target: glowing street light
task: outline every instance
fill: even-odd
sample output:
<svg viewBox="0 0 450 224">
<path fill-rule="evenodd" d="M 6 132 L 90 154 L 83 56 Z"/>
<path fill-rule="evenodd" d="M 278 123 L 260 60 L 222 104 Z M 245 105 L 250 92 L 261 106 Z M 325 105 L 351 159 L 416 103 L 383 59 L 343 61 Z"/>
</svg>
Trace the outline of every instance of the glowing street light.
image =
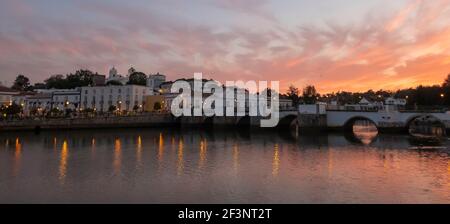
<svg viewBox="0 0 450 224">
<path fill-rule="evenodd" d="M 446 97 L 445 96 L 445 94 L 441 93 L 440 96 L 442 98 Z"/>
</svg>

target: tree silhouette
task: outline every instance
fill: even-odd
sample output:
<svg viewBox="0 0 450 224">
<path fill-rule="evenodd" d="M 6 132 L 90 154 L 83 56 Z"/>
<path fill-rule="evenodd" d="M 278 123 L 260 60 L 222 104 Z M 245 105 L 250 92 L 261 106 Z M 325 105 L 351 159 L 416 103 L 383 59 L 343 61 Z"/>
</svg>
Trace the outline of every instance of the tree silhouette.
<svg viewBox="0 0 450 224">
<path fill-rule="evenodd" d="M 306 104 L 312 104 L 316 103 L 318 95 L 316 90 L 314 86 L 312 85 L 307 85 L 303 90 L 303 99 Z"/>
<path fill-rule="evenodd" d="M 129 76 L 129 80 L 127 84 L 134 85 L 139 85 L 146 86 L 147 79 L 147 75 L 141 72 L 134 72 Z"/>
<path fill-rule="evenodd" d="M 29 78 L 23 75 L 18 75 L 15 80 L 13 86 L 11 88 L 18 91 L 27 91 L 31 90 L 31 87 Z"/>
<path fill-rule="evenodd" d="M 120 81 L 114 80 L 110 80 L 112 81 L 109 81 L 105 84 L 107 85 L 118 86 L 122 86 L 123 85 Z"/>
<path fill-rule="evenodd" d="M 292 85 L 290 85 L 287 93 L 287 97 L 292 100 L 294 106 L 297 106 L 300 102 L 300 95 L 299 97 L 300 92 L 298 88 Z"/>
</svg>

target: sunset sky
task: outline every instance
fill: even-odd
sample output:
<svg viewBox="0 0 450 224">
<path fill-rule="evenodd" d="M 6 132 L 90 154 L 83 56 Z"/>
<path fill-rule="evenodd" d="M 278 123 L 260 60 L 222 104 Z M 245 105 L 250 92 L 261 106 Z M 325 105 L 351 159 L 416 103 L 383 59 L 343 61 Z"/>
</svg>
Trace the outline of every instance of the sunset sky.
<svg viewBox="0 0 450 224">
<path fill-rule="evenodd" d="M 0 81 L 11 84 L 16 74 L 23 74 L 31 78 L 32 82 L 40 82 L 52 74 L 66 74 L 81 68 L 89 69 L 105 75 L 113 65 L 123 74 L 131 66 L 148 74 L 159 72 L 166 74 L 170 80 L 182 77 L 192 77 L 194 72 L 203 72 L 204 76 L 222 81 L 229 80 L 279 80 L 283 90 L 292 83 L 300 88 L 313 83 L 321 93 L 336 91 L 361 91 L 371 89 L 395 89 L 419 85 L 440 84 L 450 72 L 450 0 L 262 0 L 178 0 L 110 0 L 106 1 L 94 0 L 0 0 Z"/>
</svg>

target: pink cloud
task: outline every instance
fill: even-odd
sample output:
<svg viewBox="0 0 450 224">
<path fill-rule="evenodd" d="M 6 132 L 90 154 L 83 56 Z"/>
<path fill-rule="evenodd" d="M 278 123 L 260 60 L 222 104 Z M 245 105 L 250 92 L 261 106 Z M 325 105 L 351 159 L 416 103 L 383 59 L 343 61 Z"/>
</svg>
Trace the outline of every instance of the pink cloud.
<svg viewBox="0 0 450 224">
<path fill-rule="evenodd" d="M 181 21 L 137 8 L 108 5 L 96 3 L 78 3 L 78 7 L 111 22 L 106 24 L 82 23 L 73 21 L 37 20 L 27 20 L 20 23 L 19 29 L 11 33 L 0 31 L 0 69 L 2 76 L 11 79 L 18 73 L 24 73 L 36 81 L 41 81 L 50 74 L 67 73 L 80 68 L 86 68 L 105 73 L 113 64 L 124 72 L 132 65 L 145 72 L 163 72 L 173 79 L 190 76 L 195 72 L 203 72 L 208 77 L 221 81 L 238 79 L 249 80 L 280 80 L 283 90 L 292 84 L 302 87 L 308 84 L 314 84 L 321 92 L 343 91 L 363 91 L 369 89 L 392 89 L 403 88 L 421 84 L 439 84 L 450 70 L 450 22 L 450 0 L 414 1 L 395 14 L 388 17 L 369 17 L 355 25 L 340 25 L 328 23 L 323 27 L 301 25 L 296 29 L 283 28 L 283 23 L 261 29 L 253 29 L 241 24 L 237 24 L 231 27 L 213 27 Z M 265 15 L 273 17 L 265 6 L 265 1 L 218 1 L 219 7 L 259 16 Z"/>
</svg>

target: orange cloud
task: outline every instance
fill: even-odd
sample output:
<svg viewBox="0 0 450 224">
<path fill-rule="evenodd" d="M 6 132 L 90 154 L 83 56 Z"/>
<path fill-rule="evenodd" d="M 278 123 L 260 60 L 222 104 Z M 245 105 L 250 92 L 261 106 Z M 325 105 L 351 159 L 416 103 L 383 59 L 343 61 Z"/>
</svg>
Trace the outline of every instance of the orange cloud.
<svg viewBox="0 0 450 224">
<path fill-rule="evenodd" d="M 36 81 L 41 81 L 51 74 L 70 72 L 81 67 L 105 73 L 109 67 L 114 65 L 124 71 L 131 65 L 145 72 L 164 72 L 172 79 L 189 76 L 196 72 L 203 72 L 206 77 L 221 81 L 241 79 L 246 80 L 279 80 L 284 91 L 291 83 L 301 87 L 313 83 L 321 93 L 337 91 L 364 91 L 370 89 L 397 89 L 423 84 L 428 85 L 441 83 L 450 70 L 450 0 L 423 1 L 415 0 L 390 16 L 367 16 L 358 23 L 346 25 L 327 23 L 323 26 L 301 25 L 293 28 L 279 22 L 271 12 L 265 1 L 254 0 L 247 3 L 239 1 L 223 1 L 213 4 L 218 8 L 237 13 L 264 19 L 263 25 L 253 24 L 235 24 L 225 27 L 196 24 L 134 7 L 107 5 L 97 2 L 77 3 L 82 10 L 96 15 L 95 19 L 109 21 L 105 24 L 62 20 L 16 17 L 17 28 L 6 32 L 0 28 L 0 69 L 3 77 L 13 78 L 17 73 L 24 73 Z M 252 3 L 259 4 L 255 9 Z"/>
</svg>

